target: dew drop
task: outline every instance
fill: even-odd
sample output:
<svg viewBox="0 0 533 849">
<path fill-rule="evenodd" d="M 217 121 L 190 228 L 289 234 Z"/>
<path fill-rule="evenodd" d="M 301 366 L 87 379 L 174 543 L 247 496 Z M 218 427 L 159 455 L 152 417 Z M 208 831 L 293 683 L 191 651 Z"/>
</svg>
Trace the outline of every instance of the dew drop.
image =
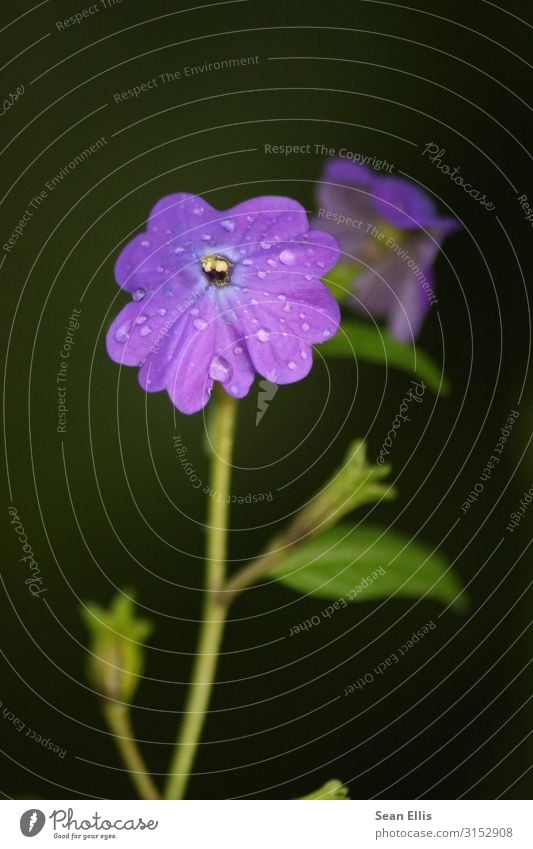
<svg viewBox="0 0 533 849">
<path fill-rule="evenodd" d="M 137 325 L 141 325 L 147 320 L 148 316 L 144 314 L 142 314 L 137 317 L 135 322 Z"/>
<path fill-rule="evenodd" d="M 118 327 L 115 333 L 115 337 L 116 341 L 125 343 L 129 339 L 129 335 L 131 330 L 131 321 L 126 321 Z"/>
<path fill-rule="evenodd" d="M 229 219 L 225 219 L 220 222 L 220 226 L 225 230 L 230 233 L 234 231 L 235 227 L 235 223 L 233 220 Z"/>
<path fill-rule="evenodd" d="M 239 387 L 235 384 L 234 383 L 231 387 L 231 390 L 232 394 L 237 395 L 239 391 Z"/>
<path fill-rule="evenodd" d="M 295 254 L 291 250 L 287 249 L 281 252 L 279 256 L 279 261 L 286 265 L 293 265 L 296 260 Z"/>
<path fill-rule="evenodd" d="M 199 314 L 199 310 L 198 308 L 194 308 L 189 312 L 193 315 L 197 315 Z"/>
<path fill-rule="evenodd" d="M 304 360 L 307 359 L 307 352 L 303 350 L 301 350 L 300 354 L 302 359 Z"/>
<path fill-rule="evenodd" d="M 290 370 L 295 370 L 297 366 L 295 362 L 293 361 L 289 361 L 287 365 Z"/>
<path fill-rule="evenodd" d="M 267 372 L 266 376 L 269 381 L 273 383 L 275 382 L 278 376 L 278 372 L 276 369 L 272 369 Z"/>
<path fill-rule="evenodd" d="M 263 279 L 266 278 L 266 272 L 262 271 L 257 271 L 257 276 L 259 279 Z"/>
<path fill-rule="evenodd" d="M 204 214 L 204 207 L 200 206 L 197 206 L 193 208 L 193 213 L 196 215 L 200 216 Z"/>
<path fill-rule="evenodd" d="M 260 328 L 257 332 L 257 338 L 262 342 L 266 342 L 270 340 L 271 336 L 271 331 L 266 328 Z"/>
<path fill-rule="evenodd" d="M 160 316 L 164 316 L 166 314 L 167 310 L 164 308 L 159 308 L 157 311 Z"/>
<path fill-rule="evenodd" d="M 246 259 L 241 263 L 245 266 L 251 266 L 253 263 L 251 259 Z"/>
<path fill-rule="evenodd" d="M 209 368 L 209 377 L 224 383 L 231 375 L 231 368 L 225 359 L 217 355 L 212 358 Z"/>
<path fill-rule="evenodd" d="M 145 297 L 146 293 L 145 289 L 141 288 L 137 288 L 132 294 L 132 297 L 135 302 L 139 302 L 140 301 Z"/>
<path fill-rule="evenodd" d="M 178 255 L 183 253 L 185 249 L 182 247 L 181 246 L 177 246 L 174 250 L 174 252 L 177 256 Z"/>
<path fill-rule="evenodd" d="M 306 316 L 305 317 L 305 313 L 301 312 L 299 315 L 299 318 L 303 320 Z"/>
<path fill-rule="evenodd" d="M 284 305 L 283 310 L 285 312 L 292 312 L 292 306 L 288 302 Z"/>
<path fill-rule="evenodd" d="M 328 338 L 331 336 L 331 332 L 328 330 L 324 330 L 322 334 L 323 338 Z"/>
<path fill-rule="evenodd" d="M 143 325 L 140 330 L 140 335 L 144 337 L 150 335 L 152 332 L 152 328 L 148 325 Z"/>
<path fill-rule="evenodd" d="M 201 239 L 204 241 L 211 241 L 212 237 L 210 234 L 206 233 L 201 235 Z"/>
<path fill-rule="evenodd" d="M 275 267 L 276 266 L 276 262 L 275 260 L 270 258 L 270 259 L 267 260 L 267 264 L 271 267 Z"/>
<path fill-rule="evenodd" d="M 313 279 L 312 275 L 308 274 L 304 275 L 304 276 L 307 281 L 311 281 Z"/>
<path fill-rule="evenodd" d="M 145 248 L 150 246 L 150 241 L 147 239 L 143 239 L 140 244 L 141 244 L 142 247 L 146 247 Z"/>
<path fill-rule="evenodd" d="M 325 267 L 325 263 L 324 262 L 319 260 L 319 261 L 316 262 L 316 265 L 321 268 L 323 268 Z"/>
<path fill-rule="evenodd" d="M 309 331 L 310 329 L 310 325 L 306 322 L 305 322 L 301 325 L 301 329 L 305 332 Z"/>
<path fill-rule="evenodd" d="M 243 348 L 240 346 L 236 346 L 233 350 L 236 355 L 239 355 L 243 353 Z"/>
<path fill-rule="evenodd" d="M 261 241 L 260 243 L 260 247 L 264 250 L 266 250 L 270 249 L 271 245 L 269 242 L 265 241 Z"/>
<path fill-rule="evenodd" d="M 207 321 L 201 318 L 199 318 L 194 320 L 193 324 L 194 328 L 200 331 L 202 331 L 206 329 L 208 325 Z"/>
<path fill-rule="evenodd" d="M 277 297 L 278 300 L 281 301 L 286 301 L 286 296 L 282 294 L 279 294 Z"/>
<path fill-rule="evenodd" d="M 160 273 L 164 272 L 164 267 L 162 265 L 158 265 L 156 269 L 157 272 Z"/>
</svg>

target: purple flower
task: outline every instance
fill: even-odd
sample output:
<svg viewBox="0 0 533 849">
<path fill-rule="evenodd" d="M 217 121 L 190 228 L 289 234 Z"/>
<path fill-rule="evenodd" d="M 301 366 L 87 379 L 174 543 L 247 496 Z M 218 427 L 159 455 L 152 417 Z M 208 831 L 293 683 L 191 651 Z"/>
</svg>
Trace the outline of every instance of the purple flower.
<svg viewBox="0 0 533 849">
<path fill-rule="evenodd" d="M 376 318 L 385 318 L 389 332 L 401 341 L 409 341 L 417 334 L 430 307 L 435 301 L 432 268 L 444 238 L 459 227 L 455 219 L 440 216 L 433 201 L 426 192 L 406 179 L 377 173 L 370 168 L 341 159 L 335 159 L 326 164 L 317 192 L 319 211 L 314 223 L 337 237 L 342 249 L 344 264 L 359 263 L 354 273 L 353 290 L 355 297 L 349 298 L 349 305 Z"/>
<path fill-rule="evenodd" d="M 107 335 L 108 355 L 119 364 L 140 367 L 139 381 L 144 390 L 154 392 L 165 389 L 180 412 L 191 414 L 205 407 L 215 381 L 219 381 L 228 394 L 240 398 L 248 393 L 256 372 L 276 384 L 287 384 L 303 379 L 312 368 L 312 345 L 332 337 L 339 326 L 339 308 L 320 278 L 339 260 L 338 243 L 327 233 L 310 230 L 305 210 L 295 201 L 285 197 L 261 197 L 248 200 L 227 211 L 217 211 L 196 195 L 176 194 L 161 199 L 150 213 L 147 229 L 126 245 L 115 264 L 116 282 L 133 297 L 112 323 Z"/>
</svg>

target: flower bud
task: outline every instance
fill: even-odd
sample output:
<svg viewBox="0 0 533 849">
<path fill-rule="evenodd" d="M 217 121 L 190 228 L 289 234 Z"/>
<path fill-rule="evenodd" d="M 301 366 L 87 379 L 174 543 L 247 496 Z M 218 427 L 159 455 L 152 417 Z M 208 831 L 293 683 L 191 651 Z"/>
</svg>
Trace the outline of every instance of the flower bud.
<svg viewBox="0 0 533 849">
<path fill-rule="evenodd" d="M 116 595 L 107 611 L 96 604 L 87 604 L 82 610 L 82 615 L 90 633 L 88 672 L 89 679 L 94 687 L 105 699 L 130 703 L 139 683 L 144 664 L 144 642 L 154 628 L 149 620 L 136 617 L 134 601 L 131 591 L 125 591 Z"/>
<path fill-rule="evenodd" d="M 381 479 L 388 475 L 390 468 L 385 465 L 372 465 L 367 463 L 365 443 L 360 439 L 352 442 L 342 463 L 307 506 L 303 508 L 292 527 L 294 537 L 317 531 L 321 533 L 330 527 L 337 524 L 343 517 L 361 505 L 394 498 L 395 492 L 392 486 L 380 483 Z"/>
</svg>

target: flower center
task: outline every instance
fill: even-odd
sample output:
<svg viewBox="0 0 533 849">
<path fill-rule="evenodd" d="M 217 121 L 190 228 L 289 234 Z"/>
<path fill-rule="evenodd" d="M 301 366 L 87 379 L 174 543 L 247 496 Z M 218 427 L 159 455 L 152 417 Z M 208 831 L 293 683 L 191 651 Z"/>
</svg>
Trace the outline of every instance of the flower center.
<svg viewBox="0 0 533 849">
<path fill-rule="evenodd" d="M 225 257 L 215 254 L 205 256 L 200 260 L 202 269 L 211 284 L 220 287 L 227 285 L 231 279 L 231 274 L 232 264 Z"/>
</svg>

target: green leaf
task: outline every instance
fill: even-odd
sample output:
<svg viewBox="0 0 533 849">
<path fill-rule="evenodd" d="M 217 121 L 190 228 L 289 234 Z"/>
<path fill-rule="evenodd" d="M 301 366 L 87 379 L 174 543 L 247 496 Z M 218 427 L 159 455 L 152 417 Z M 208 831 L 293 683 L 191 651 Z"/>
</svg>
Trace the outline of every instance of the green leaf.
<svg viewBox="0 0 533 849">
<path fill-rule="evenodd" d="M 314 539 L 295 548 L 272 573 L 273 577 L 300 593 L 313 595 L 322 598 L 355 602 L 377 600 L 392 596 L 408 598 L 426 598 L 452 605 L 458 611 L 464 611 L 468 605 L 461 583 L 449 565 L 444 555 L 423 542 L 411 541 L 408 537 L 377 526 L 367 525 L 357 528 L 346 524 L 339 525 Z"/>
<path fill-rule="evenodd" d="M 338 779 L 332 779 L 325 784 L 320 788 L 306 796 L 300 798 L 300 800 L 349 800 L 348 790 Z"/>
<path fill-rule="evenodd" d="M 385 331 L 362 322 L 350 321 L 343 321 L 337 334 L 327 342 L 320 345 L 320 352 L 327 357 L 357 359 L 393 367 L 415 375 L 425 383 L 433 392 L 448 395 L 450 391 L 450 385 L 444 373 L 432 360 L 429 356 L 415 346 L 404 344 L 393 338 Z"/>
</svg>

